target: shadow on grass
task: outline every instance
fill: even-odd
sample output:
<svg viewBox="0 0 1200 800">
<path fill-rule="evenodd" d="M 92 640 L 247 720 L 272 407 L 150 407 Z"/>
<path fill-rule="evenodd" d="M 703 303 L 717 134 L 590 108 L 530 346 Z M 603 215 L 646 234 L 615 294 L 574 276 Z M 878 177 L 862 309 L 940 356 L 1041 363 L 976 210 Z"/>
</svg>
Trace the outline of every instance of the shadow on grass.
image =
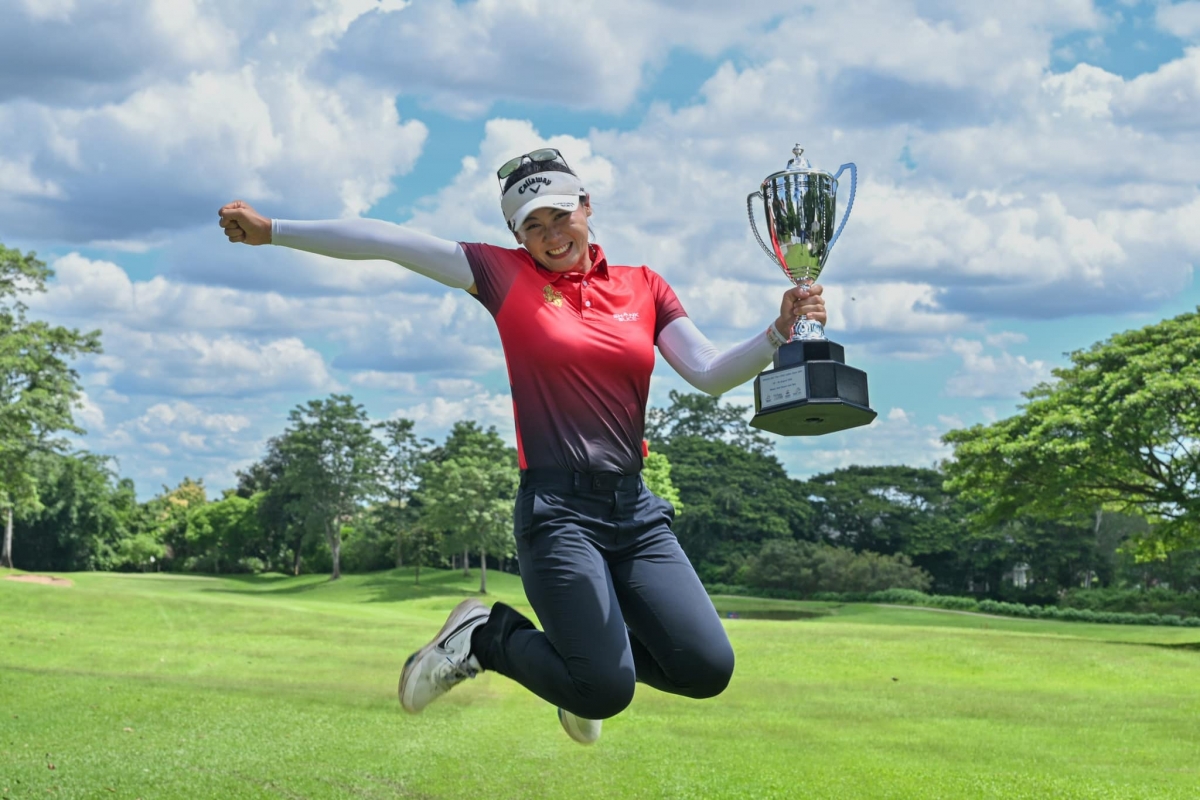
<svg viewBox="0 0 1200 800">
<path fill-rule="evenodd" d="M 765 609 L 758 610 L 752 609 L 722 610 L 719 606 L 717 610 L 719 616 L 724 619 L 777 620 L 787 621 L 813 619 L 829 616 L 834 612 L 831 611 L 819 611 L 797 610 Z"/>
<path fill-rule="evenodd" d="M 442 596 L 466 597 L 478 595 L 479 577 L 477 571 L 466 577 L 458 570 L 422 569 L 418 585 L 413 568 L 401 568 L 382 572 L 359 574 L 345 574 L 335 582 L 326 575 L 309 574 L 296 577 L 276 575 L 241 575 L 221 576 L 228 584 L 224 586 L 204 588 L 204 592 L 272 597 L 301 596 L 345 602 L 389 603 Z M 506 582 L 510 580 L 519 581 L 519 577 L 501 573 L 498 578 L 493 578 L 494 573 L 489 570 L 489 584 L 496 580 Z"/>
<path fill-rule="evenodd" d="M 362 588 L 374 592 L 374 596 L 367 598 L 365 602 L 400 602 L 414 599 L 448 595 L 460 597 L 475 596 L 483 597 L 478 593 L 479 579 L 476 573 L 465 578 L 460 571 L 422 571 L 420 585 L 415 584 L 413 572 L 407 568 L 363 576 Z"/>
</svg>

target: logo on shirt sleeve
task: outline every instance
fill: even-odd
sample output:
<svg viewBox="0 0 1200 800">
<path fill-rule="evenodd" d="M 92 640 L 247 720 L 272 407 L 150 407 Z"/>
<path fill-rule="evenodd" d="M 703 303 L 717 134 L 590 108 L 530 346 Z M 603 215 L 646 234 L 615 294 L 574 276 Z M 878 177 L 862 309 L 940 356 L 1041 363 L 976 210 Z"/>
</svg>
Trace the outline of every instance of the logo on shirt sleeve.
<svg viewBox="0 0 1200 800">
<path fill-rule="evenodd" d="M 563 303 L 563 295 L 554 289 L 553 286 L 548 284 L 543 289 L 544 301 L 556 307 L 561 307 Z"/>
</svg>

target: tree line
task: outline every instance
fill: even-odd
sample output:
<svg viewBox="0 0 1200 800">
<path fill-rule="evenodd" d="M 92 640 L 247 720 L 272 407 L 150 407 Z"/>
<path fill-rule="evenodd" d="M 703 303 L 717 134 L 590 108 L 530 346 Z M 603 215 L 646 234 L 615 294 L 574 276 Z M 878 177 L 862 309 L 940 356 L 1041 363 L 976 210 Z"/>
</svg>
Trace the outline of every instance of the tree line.
<svg viewBox="0 0 1200 800">
<path fill-rule="evenodd" d="M 936 467 L 854 466 L 824 471 L 804 480 L 789 477 L 765 436 L 745 425 L 747 410 L 701 394 L 671 392 L 668 404 L 648 413 L 646 483 L 677 506 L 676 534 L 706 584 L 811 592 L 866 592 L 894 588 L 1042 603 L 1078 588 L 1168 587 L 1178 591 L 1200 591 L 1200 315 L 1192 313 L 1116 336 L 1070 356 L 1070 364 L 1030 391 L 1017 415 L 946 434 L 954 455 Z M 62 433 L 79 431 L 69 413 L 81 390 L 69 360 L 100 349 L 99 332 L 81 333 L 28 319 L 21 295 L 43 290 L 51 272 L 32 255 L 0 248 L 0 389 L 1 505 L 7 519 L 4 560 L 24 569 L 231 572 L 357 572 L 411 565 L 419 582 L 421 567 L 478 568 L 485 592 L 487 568 L 513 570 L 512 501 L 519 477 L 515 453 L 493 429 L 460 420 L 440 444 L 417 436 L 411 419 L 374 422 L 351 396 L 338 394 L 298 405 L 257 462 L 239 473 L 237 485 L 212 498 L 201 481 L 186 479 L 142 503 L 108 457 L 69 450 Z"/>
</svg>

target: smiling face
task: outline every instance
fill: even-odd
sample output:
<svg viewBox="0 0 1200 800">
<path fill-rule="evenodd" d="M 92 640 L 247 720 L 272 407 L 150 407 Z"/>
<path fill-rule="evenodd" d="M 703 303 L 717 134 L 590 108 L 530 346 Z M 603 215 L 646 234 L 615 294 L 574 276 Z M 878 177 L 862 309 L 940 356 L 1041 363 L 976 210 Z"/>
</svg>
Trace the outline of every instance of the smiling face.
<svg viewBox="0 0 1200 800">
<path fill-rule="evenodd" d="M 573 213 L 551 207 L 534 209 L 525 219 L 515 233 L 518 243 L 523 245 L 539 265 L 552 272 L 588 271 L 592 267 L 588 242 L 588 219 L 592 213 L 589 201 L 585 198 Z"/>
</svg>

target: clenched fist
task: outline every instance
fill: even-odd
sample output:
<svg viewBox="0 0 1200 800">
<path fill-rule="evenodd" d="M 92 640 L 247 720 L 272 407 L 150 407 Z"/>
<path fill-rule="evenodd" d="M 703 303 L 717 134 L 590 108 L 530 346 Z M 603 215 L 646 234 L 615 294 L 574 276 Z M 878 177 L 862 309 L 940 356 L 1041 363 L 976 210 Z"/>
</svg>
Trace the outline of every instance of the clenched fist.
<svg viewBox="0 0 1200 800">
<path fill-rule="evenodd" d="M 220 224 L 230 242 L 258 245 L 271 243 L 271 220 L 261 215 L 252 207 L 243 201 L 238 200 L 225 205 L 219 211 Z"/>
<path fill-rule="evenodd" d="M 786 337 L 791 335 L 792 327 L 797 319 L 803 315 L 824 325 L 827 320 L 824 300 L 822 296 L 823 288 L 820 284 L 812 284 L 807 286 L 803 285 L 793 287 L 784 293 L 781 305 L 780 315 L 775 324 L 778 331 Z"/>
</svg>

